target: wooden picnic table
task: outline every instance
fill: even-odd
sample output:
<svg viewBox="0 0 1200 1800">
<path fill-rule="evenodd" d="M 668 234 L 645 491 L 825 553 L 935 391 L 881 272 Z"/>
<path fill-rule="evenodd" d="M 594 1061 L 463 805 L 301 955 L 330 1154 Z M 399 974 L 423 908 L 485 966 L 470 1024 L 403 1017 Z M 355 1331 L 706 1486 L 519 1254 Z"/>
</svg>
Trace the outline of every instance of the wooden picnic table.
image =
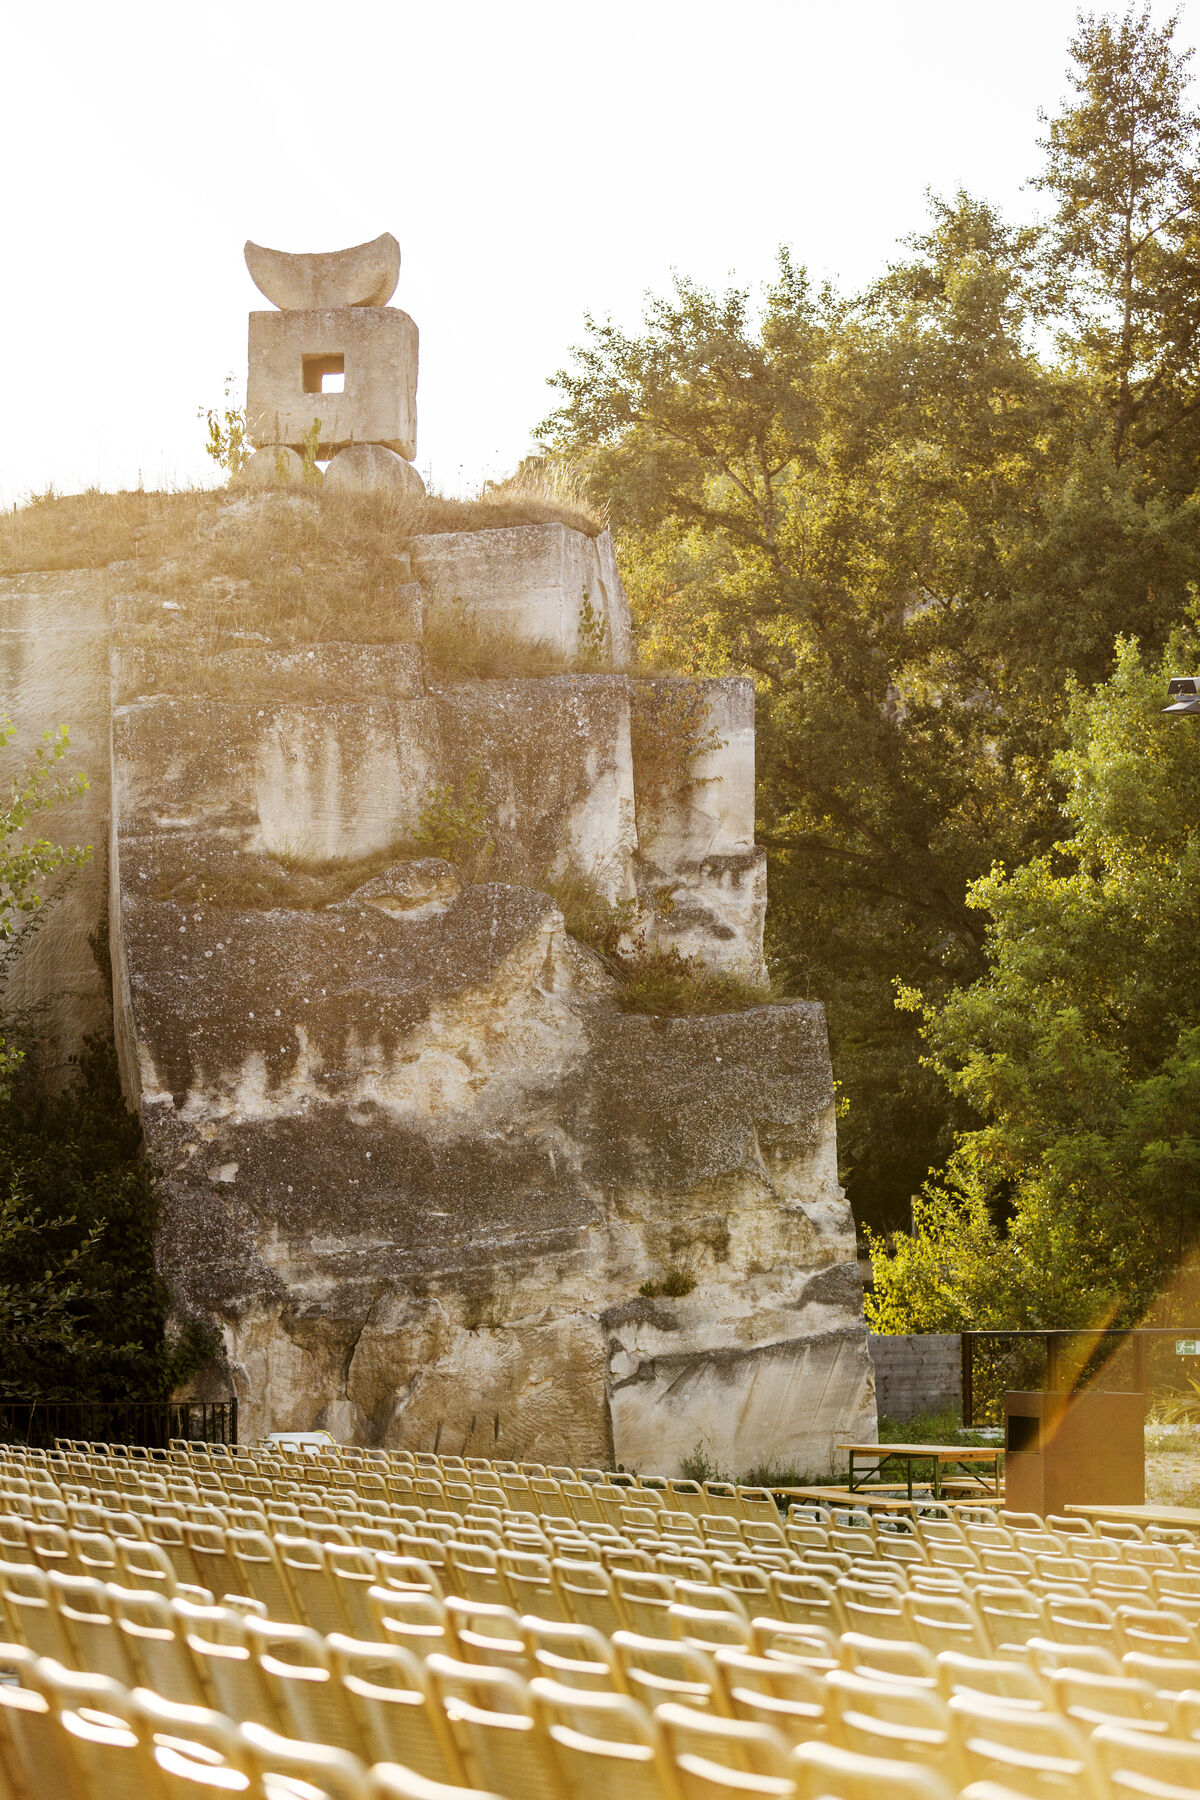
<svg viewBox="0 0 1200 1800">
<path fill-rule="evenodd" d="M 913 1497 L 913 1467 L 916 1462 L 933 1461 L 932 1489 L 934 1498 L 940 1501 L 946 1472 L 966 1472 L 980 1480 L 981 1490 L 996 1499 L 1000 1499 L 1000 1446 L 859 1443 L 837 1445 L 838 1450 L 848 1453 L 849 1463 L 847 1485 L 852 1493 L 867 1491 L 872 1485 L 887 1485 L 871 1481 L 872 1476 L 878 1477 L 888 1463 L 895 1462 L 902 1467 L 909 1502 Z M 855 1458 L 869 1458 L 874 1466 L 869 1470 L 860 1470 L 856 1479 Z M 988 1489 L 978 1467 L 991 1464 L 992 1487 Z"/>
<path fill-rule="evenodd" d="M 1149 1523 L 1200 1531 L 1200 1508 L 1150 1504 L 1128 1504 L 1107 1506 L 1068 1504 L 1063 1509 L 1066 1514 L 1093 1519 L 1110 1519 L 1116 1522 L 1127 1522 L 1142 1525 Z"/>
<path fill-rule="evenodd" d="M 960 1499 L 940 1498 L 936 1502 L 931 1494 L 914 1493 L 912 1500 L 905 1497 L 902 1491 L 898 1494 L 889 1486 L 870 1484 L 853 1490 L 833 1485 L 816 1485 L 771 1488 L 772 1493 L 789 1501 L 811 1500 L 827 1507 L 853 1508 L 893 1516 L 912 1516 L 921 1510 L 936 1505 L 948 1513 L 981 1505 L 979 1497 Z M 930 1487 L 930 1483 L 919 1483 L 918 1486 Z"/>
</svg>

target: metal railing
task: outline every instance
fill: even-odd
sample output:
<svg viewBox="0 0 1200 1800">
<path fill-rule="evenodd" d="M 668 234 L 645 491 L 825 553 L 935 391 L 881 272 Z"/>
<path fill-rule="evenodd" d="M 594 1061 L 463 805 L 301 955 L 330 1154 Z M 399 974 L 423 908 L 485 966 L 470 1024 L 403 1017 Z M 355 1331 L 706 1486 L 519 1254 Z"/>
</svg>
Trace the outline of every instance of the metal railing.
<svg viewBox="0 0 1200 1800">
<path fill-rule="evenodd" d="M 50 1448 L 59 1438 L 167 1449 L 172 1438 L 206 1442 L 237 1443 L 238 1402 L 235 1396 L 221 1402 L 129 1401 L 106 1402 L 0 1399 L 0 1441 Z"/>
<path fill-rule="evenodd" d="M 1186 1385 L 1181 1375 L 1179 1356 L 1200 1353 L 1200 1325 L 1167 1328 L 980 1331 L 961 1332 L 962 1362 L 962 1420 L 964 1428 L 1003 1424 L 1003 1398 L 1005 1391 L 1076 1391 L 1101 1384 L 1113 1391 L 1180 1392 Z M 1179 1352 L 1179 1344 L 1196 1344 L 1198 1352 Z M 1200 1372 L 1200 1360 L 1191 1366 Z"/>
</svg>

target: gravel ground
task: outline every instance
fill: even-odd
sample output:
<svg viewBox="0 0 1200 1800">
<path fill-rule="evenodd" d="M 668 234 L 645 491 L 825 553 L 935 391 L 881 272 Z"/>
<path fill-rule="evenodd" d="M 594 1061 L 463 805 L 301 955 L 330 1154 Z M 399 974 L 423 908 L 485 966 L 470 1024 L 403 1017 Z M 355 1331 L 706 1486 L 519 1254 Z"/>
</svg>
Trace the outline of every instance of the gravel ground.
<svg viewBox="0 0 1200 1800">
<path fill-rule="evenodd" d="M 1146 1459 L 1146 1502 L 1196 1507 L 1200 1505 L 1200 1451 L 1162 1451 L 1148 1452 Z"/>
</svg>

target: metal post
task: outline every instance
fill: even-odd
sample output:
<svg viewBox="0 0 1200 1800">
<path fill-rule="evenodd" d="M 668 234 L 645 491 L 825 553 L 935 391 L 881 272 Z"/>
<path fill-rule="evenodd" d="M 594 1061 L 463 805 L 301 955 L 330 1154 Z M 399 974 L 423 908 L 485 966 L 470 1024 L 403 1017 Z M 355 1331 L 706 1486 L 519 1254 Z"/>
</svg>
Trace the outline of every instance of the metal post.
<svg viewBox="0 0 1200 1800">
<path fill-rule="evenodd" d="M 962 1423 L 964 1429 L 971 1429 L 973 1425 L 973 1373 L 972 1334 L 964 1330 L 960 1335 L 961 1361 L 961 1401 Z"/>
<path fill-rule="evenodd" d="M 1143 1333 L 1137 1329 L 1132 1332 L 1133 1344 L 1133 1358 L 1134 1388 L 1136 1392 L 1145 1394 L 1147 1390 L 1147 1375 L 1146 1342 Z"/>
</svg>

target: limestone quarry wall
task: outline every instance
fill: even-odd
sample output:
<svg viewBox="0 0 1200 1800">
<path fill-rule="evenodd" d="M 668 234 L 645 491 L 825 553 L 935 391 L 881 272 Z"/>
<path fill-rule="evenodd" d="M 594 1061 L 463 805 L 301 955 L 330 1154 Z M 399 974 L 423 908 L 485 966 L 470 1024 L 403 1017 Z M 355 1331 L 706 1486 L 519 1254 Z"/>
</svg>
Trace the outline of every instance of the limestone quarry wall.
<svg viewBox="0 0 1200 1800">
<path fill-rule="evenodd" d="M 676 1471 L 693 1453 L 733 1475 L 765 1463 L 824 1473 L 836 1436 L 873 1428 L 874 1396 L 851 1214 L 837 1183 L 832 1076 L 821 1006 L 803 1001 L 688 1018 L 623 1012 L 619 967 L 568 933 L 562 894 L 575 882 L 642 919 L 643 938 L 716 970 L 759 973 L 766 880 L 753 839 L 753 690 L 748 682 L 683 684 L 603 671 L 462 681 L 437 673 L 422 648 L 426 621 L 445 609 L 500 619 L 505 631 L 576 649 L 584 596 L 600 616 L 616 663 L 631 639 L 611 543 L 554 526 L 423 538 L 378 605 L 407 620 L 409 643 L 248 643 L 208 660 L 203 693 L 185 678 L 187 618 L 168 610 L 148 641 L 124 570 L 110 571 L 112 936 L 118 1049 L 165 1191 L 160 1249 L 181 1309 L 217 1320 L 225 1350 L 200 1387 L 238 1390 L 246 1433 L 322 1426 L 355 1441 Z M 461 792 L 468 771 L 487 818 L 489 857 L 473 869 L 430 855 L 418 838 L 432 792 Z M 48 615 L 78 577 L 35 577 Z M 682 711 L 692 710 L 681 767 L 663 765 Z M 311 872 L 337 872 L 335 897 Z M 82 612 L 95 623 L 97 580 Z"/>
</svg>

